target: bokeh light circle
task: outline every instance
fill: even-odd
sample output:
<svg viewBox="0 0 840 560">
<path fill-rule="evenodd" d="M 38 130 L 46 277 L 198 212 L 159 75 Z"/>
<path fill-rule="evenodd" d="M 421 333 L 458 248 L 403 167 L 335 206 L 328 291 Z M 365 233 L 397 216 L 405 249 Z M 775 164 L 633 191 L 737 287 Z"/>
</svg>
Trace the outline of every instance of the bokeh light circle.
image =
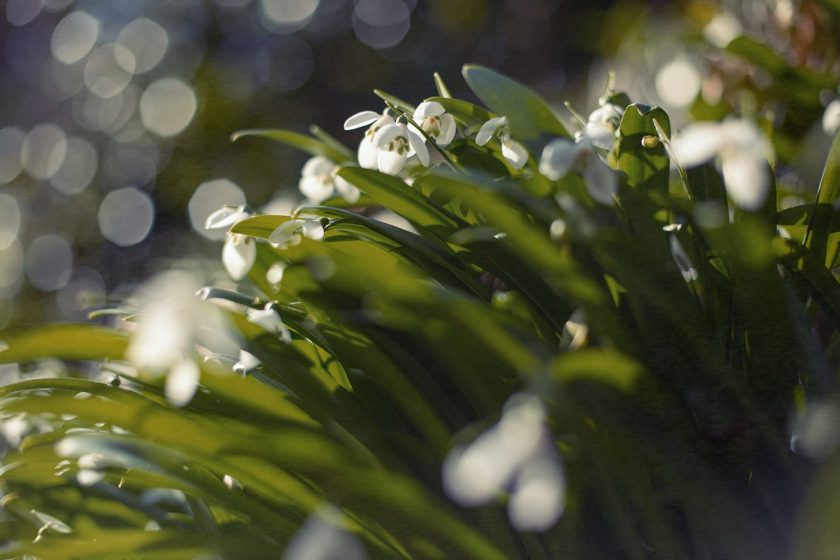
<svg viewBox="0 0 840 560">
<path fill-rule="evenodd" d="M 230 180 L 222 178 L 208 181 L 200 184 L 193 194 L 188 204 L 188 209 L 190 221 L 194 230 L 207 238 L 217 240 L 223 239 L 227 233 L 222 229 L 205 230 L 205 223 L 208 216 L 212 213 L 225 205 L 238 206 L 245 204 L 246 200 L 243 190 Z"/>
<path fill-rule="evenodd" d="M 124 247 L 138 244 L 148 236 L 154 221 L 154 206 L 150 198 L 143 192 L 132 187 L 125 187 L 111 192 L 102 200 L 98 213 L 98 222 L 101 233 L 107 239 L 116 245 Z"/>
<path fill-rule="evenodd" d="M 74 11 L 67 15 L 56 25 L 51 38 L 51 51 L 54 58 L 65 64 L 73 64 L 82 60 L 93 49 L 99 36 L 101 26 L 99 20 L 84 11 Z"/>
<path fill-rule="evenodd" d="M 153 82 L 144 92 L 140 100 L 140 113 L 144 126 L 153 133 L 162 137 L 169 137 L 177 135 L 187 127 L 194 117 L 197 107 L 197 100 L 193 89 L 187 84 L 176 78 L 166 78 Z"/>
<path fill-rule="evenodd" d="M 26 272 L 29 282 L 37 288 L 43 291 L 55 291 L 65 286 L 72 276 L 74 258 L 73 249 L 69 241 L 60 235 L 56 234 L 47 234 L 36 238 L 31 242 L 26 252 Z"/>
</svg>

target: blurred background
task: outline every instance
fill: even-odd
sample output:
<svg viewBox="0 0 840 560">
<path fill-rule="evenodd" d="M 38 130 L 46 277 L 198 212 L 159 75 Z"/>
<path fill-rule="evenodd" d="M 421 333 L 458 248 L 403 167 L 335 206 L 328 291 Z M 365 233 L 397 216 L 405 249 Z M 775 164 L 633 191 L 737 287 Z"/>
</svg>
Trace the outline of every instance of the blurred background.
<svg viewBox="0 0 840 560">
<path fill-rule="evenodd" d="M 90 308 L 117 302 L 152 273 L 188 256 L 209 277 L 223 278 L 218 258 L 224 232 L 203 230 L 206 215 L 225 204 L 249 204 L 255 208 L 284 212 L 301 199 L 296 185 L 305 156 L 279 144 L 249 137 L 231 144 L 229 134 L 240 128 L 282 128 L 305 132 L 314 123 L 355 148 L 361 134 L 341 130 L 344 118 L 360 110 L 383 108 L 371 90 L 377 87 L 413 103 L 435 94 L 432 74 L 439 71 L 455 96 L 473 100 L 459 74 L 463 63 L 484 63 L 529 85 L 549 100 L 566 123 L 572 122 L 562 102 L 568 99 L 584 115 L 593 109 L 611 71 L 633 99 L 664 106 L 678 126 L 692 119 L 716 119 L 732 111 L 759 119 L 774 135 L 781 179 L 791 205 L 813 193 L 832 133 L 840 124 L 838 34 L 839 0 L 761 0 L 730 2 L 503 0 L 231 0 L 0 0 L 0 329 L 85 318 Z"/>
</svg>

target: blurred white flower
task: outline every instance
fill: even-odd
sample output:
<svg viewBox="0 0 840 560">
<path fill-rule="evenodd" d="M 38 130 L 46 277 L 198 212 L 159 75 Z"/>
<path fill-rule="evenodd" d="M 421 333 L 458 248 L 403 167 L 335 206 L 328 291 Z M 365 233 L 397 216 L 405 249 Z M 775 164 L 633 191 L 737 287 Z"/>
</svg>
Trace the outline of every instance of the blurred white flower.
<svg viewBox="0 0 840 560">
<path fill-rule="evenodd" d="M 247 310 L 246 315 L 248 321 L 279 337 L 284 342 L 291 342 L 291 333 L 281 319 L 279 315 L 274 309 L 272 303 L 268 303 L 263 309 L 255 309 L 251 308 Z"/>
<path fill-rule="evenodd" d="M 690 258 L 676 235 L 670 235 L 670 246 L 672 257 L 677 265 L 685 281 L 690 282 L 695 280 L 698 278 L 698 274 L 692 263 Z"/>
<path fill-rule="evenodd" d="M 825 133 L 831 136 L 835 135 L 840 129 L 840 99 L 836 99 L 827 105 L 822 118 L 822 126 Z"/>
<path fill-rule="evenodd" d="M 244 350 L 240 350 L 239 361 L 234 364 L 233 368 L 234 372 L 244 376 L 261 365 L 261 361 L 254 355 Z"/>
<path fill-rule="evenodd" d="M 256 260 L 256 247 L 255 240 L 251 237 L 244 235 L 232 233 L 227 233 L 222 253 L 222 262 L 229 275 L 235 280 L 240 280 L 246 276 Z M 205 229 L 214 229 L 229 228 L 253 214 L 243 206 L 225 206 L 209 215 L 205 223 Z"/>
<path fill-rule="evenodd" d="M 341 526 L 342 514 L 338 509 L 333 506 L 327 505 L 322 507 L 308 518 L 295 535 L 288 543 L 283 555 L 283 560 L 367 560 L 367 555 L 364 548 L 359 539 L 350 533 Z"/>
<path fill-rule="evenodd" d="M 299 190 L 311 202 L 317 204 L 330 197 L 337 191 L 347 201 L 353 203 L 359 199 L 360 193 L 356 187 L 337 175 L 339 166 L 324 156 L 314 156 L 304 164 L 299 182 Z"/>
<path fill-rule="evenodd" d="M 614 104 L 609 103 L 605 103 L 590 114 L 582 130 L 576 133 L 576 139 L 579 143 L 582 139 L 587 139 L 596 147 L 607 150 L 612 149 L 615 141 L 615 134 L 618 128 L 624 112 L 622 108 Z"/>
<path fill-rule="evenodd" d="M 77 461 L 79 469 L 76 475 L 76 479 L 79 485 L 85 487 L 94 485 L 104 479 L 104 470 L 107 465 L 106 460 L 106 456 L 102 453 L 94 452 L 84 454 L 79 457 Z"/>
<path fill-rule="evenodd" d="M 720 123 L 696 123 L 689 126 L 672 142 L 674 154 L 679 164 L 685 167 L 693 167 L 715 158 L 722 172 L 727 192 L 737 206 L 747 210 L 756 210 L 762 206 L 768 194 L 770 178 L 769 174 L 768 159 L 772 157 L 772 148 L 770 143 L 761 131 L 753 122 L 742 119 L 728 119 Z"/>
<path fill-rule="evenodd" d="M 456 130 L 456 126 L 454 117 L 446 112 L 444 107 L 439 102 L 431 101 L 424 101 L 418 105 L 413 115 L 413 119 L 427 136 L 433 139 L 438 146 L 443 147 L 447 146 L 453 140 Z"/>
<path fill-rule="evenodd" d="M 482 505 L 497 499 L 502 492 L 509 491 L 508 514 L 515 529 L 523 531 L 543 531 L 554 525 L 565 508 L 565 479 L 558 455 L 550 434 L 544 423 L 544 408 L 538 397 L 517 393 L 509 399 L 500 422 L 469 444 L 452 450 L 444 461 L 442 473 L 444 488 L 452 499 L 464 506 Z"/>
<path fill-rule="evenodd" d="M 201 286 L 190 274 L 179 271 L 170 271 L 158 275 L 139 290 L 137 296 L 139 304 L 138 319 L 125 356 L 145 376 L 167 375 L 164 391 L 167 398 L 174 406 L 182 406 L 190 401 L 198 387 L 200 371 L 193 358 L 200 347 L 204 353 L 238 353 L 239 345 L 233 338 L 223 315 L 216 306 L 202 301 L 195 295 Z"/>
<path fill-rule="evenodd" d="M 373 111 L 364 111 L 354 114 L 345 121 L 344 126 L 344 130 L 351 130 L 363 127 L 368 126 L 365 135 L 359 145 L 358 152 L 358 162 L 361 167 L 371 169 L 377 169 L 379 150 L 374 143 L 374 137 L 379 130 L 385 126 L 395 124 L 394 118 L 388 114 L 387 108 L 381 115 Z"/>
<path fill-rule="evenodd" d="M 539 164 L 540 173 L 552 180 L 557 180 L 571 172 L 577 172 L 583 176 L 588 192 L 593 199 L 604 204 L 612 204 L 614 196 L 617 192 L 617 179 L 615 173 L 600 157 L 596 151 L 595 146 L 588 137 L 582 137 L 577 143 L 565 138 L 558 138 L 549 143 L 544 149 Z"/>
<path fill-rule="evenodd" d="M 483 146 L 494 137 L 498 137 L 501 143 L 502 151 L 503 155 L 515 169 L 521 169 L 527 163 L 528 157 L 528 152 L 522 144 L 513 140 L 511 136 L 508 120 L 505 116 L 501 116 L 490 119 L 484 123 L 477 133 L 475 140 L 477 144 Z"/>
</svg>

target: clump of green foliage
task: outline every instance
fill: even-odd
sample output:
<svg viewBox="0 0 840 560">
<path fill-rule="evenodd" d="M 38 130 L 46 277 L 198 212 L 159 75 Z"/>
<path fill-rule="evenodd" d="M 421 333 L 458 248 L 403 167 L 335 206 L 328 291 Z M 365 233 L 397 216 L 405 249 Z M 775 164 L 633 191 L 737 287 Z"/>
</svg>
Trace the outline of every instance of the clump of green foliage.
<svg viewBox="0 0 840 560">
<path fill-rule="evenodd" d="M 0 362 L 28 364 L 50 357 L 66 362 L 66 375 L 26 379 L 0 388 L 0 411 L 20 436 L 3 458 L 3 533 L 8 557 L 75 558 L 279 558 L 380 558 L 817 558 L 837 540 L 831 529 L 840 411 L 834 403 L 840 320 L 840 289 L 836 277 L 840 142 L 836 138 L 814 201 L 779 212 L 770 164 L 760 161 L 761 197 L 739 206 L 728 191 L 727 147 L 721 147 L 722 169 L 711 159 L 672 175 L 670 122 L 664 110 L 635 103 L 610 90 L 601 103 L 611 111 L 603 121 L 582 118 L 577 143 L 548 107 L 527 88 L 484 67 L 466 66 L 464 79 L 485 107 L 452 97 L 439 77 L 433 120 L 418 122 L 415 108 L 382 92 L 391 126 L 410 125 L 374 146 L 407 157 L 384 171 L 359 167 L 354 153 L 316 128 L 312 136 L 277 130 L 245 131 L 237 136 L 270 137 L 330 161 L 334 168 L 323 178 L 361 191 L 299 208 L 290 216 L 238 214 L 229 232 L 238 247 L 255 251 L 240 289 L 207 288 L 202 305 L 222 309 L 245 350 L 234 371 L 206 347 L 189 346 L 188 361 L 196 365 L 195 393 L 172 390 L 173 369 L 191 371 L 181 363 L 158 370 L 132 359 L 148 306 L 116 328 L 91 325 L 57 325 L 7 338 Z M 410 223 L 410 231 L 371 217 L 383 207 Z M 447 142 L 439 107 L 454 120 L 457 134 Z M 92 379 L 92 363 L 117 375 L 106 380 Z M 594 122 L 608 129 L 606 145 L 589 128 Z M 525 453 L 504 434 L 534 441 Z"/>
</svg>

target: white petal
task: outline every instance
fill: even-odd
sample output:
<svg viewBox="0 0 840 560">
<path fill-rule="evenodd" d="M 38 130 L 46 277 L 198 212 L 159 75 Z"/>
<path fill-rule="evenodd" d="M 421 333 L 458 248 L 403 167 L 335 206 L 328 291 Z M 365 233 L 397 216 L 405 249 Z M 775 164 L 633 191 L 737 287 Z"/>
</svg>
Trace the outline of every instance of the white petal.
<svg viewBox="0 0 840 560">
<path fill-rule="evenodd" d="M 276 228 L 269 236 L 268 240 L 273 245 L 283 245 L 291 241 L 303 224 L 303 220 L 288 220 Z"/>
<path fill-rule="evenodd" d="M 379 150 L 377 164 L 380 172 L 393 175 L 397 175 L 404 167 L 407 159 L 407 154 L 394 152 L 385 150 Z"/>
<path fill-rule="evenodd" d="M 513 526 L 519 531 L 545 531 L 551 528 L 559 519 L 565 509 L 566 499 L 565 481 L 562 470 L 559 464 L 549 456 L 544 456 L 530 462 L 525 466 L 517 478 L 514 489 L 508 503 L 508 515 Z"/>
<path fill-rule="evenodd" d="M 507 118 L 503 116 L 490 119 L 483 124 L 477 134 L 475 140 L 478 145 L 484 145 L 490 140 L 500 126 L 507 124 Z"/>
<path fill-rule="evenodd" d="M 239 360 L 233 367 L 234 371 L 243 375 L 246 374 L 259 366 L 261 362 L 256 356 L 244 350 L 240 350 Z"/>
<path fill-rule="evenodd" d="M 356 187 L 340 176 L 336 176 L 334 179 L 336 188 L 341 195 L 347 202 L 354 203 L 358 201 L 360 197 L 360 190 Z"/>
<path fill-rule="evenodd" d="M 451 143 L 454 138 L 456 131 L 456 124 L 453 116 L 447 113 L 441 116 L 440 133 L 437 140 L 437 144 L 442 147 L 446 146 Z"/>
<path fill-rule="evenodd" d="M 304 177 L 321 177 L 328 176 L 337 165 L 324 156 L 315 156 L 306 161 L 302 169 L 301 174 Z"/>
<path fill-rule="evenodd" d="M 758 209 L 763 205 L 768 193 L 769 181 L 768 163 L 762 159 L 756 158 L 753 154 L 738 151 L 727 155 L 722 161 L 722 170 L 727 192 L 735 204 L 744 209 L 753 211 Z"/>
<path fill-rule="evenodd" d="M 611 169 L 593 153 L 590 160 L 583 173 L 588 192 L 593 199 L 600 203 L 610 205 L 614 203 L 613 197 L 617 194 L 617 179 L 613 170 Z"/>
<path fill-rule="evenodd" d="M 592 144 L 600 148 L 607 150 L 612 149 L 615 140 L 614 131 L 608 126 L 602 123 L 595 123 L 591 122 L 586 125 L 582 136 L 587 139 Z"/>
<path fill-rule="evenodd" d="M 322 240 L 324 236 L 324 228 L 318 220 L 306 220 L 302 226 L 302 233 L 307 238 L 318 241 Z"/>
<path fill-rule="evenodd" d="M 670 235 L 670 246 L 672 257 L 677 265 L 685 281 L 689 282 L 697 279 L 698 274 L 685 250 L 676 235 Z"/>
<path fill-rule="evenodd" d="M 427 117 L 436 117 L 444 114 L 445 109 L 439 102 L 433 101 L 424 101 L 418 105 L 414 113 L 413 119 L 416 123 Z"/>
<path fill-rule="evenodd" d="M 282 279 L 286 265 L 285 263 L 278 261 L 271 265 L 266 272 L 266 280 L 271 284 L 276 285 L 280 283 Z"/>
<path fill-rule="evenodd" d="M 300 192 L 309 200 L 317 204 L 330 197 L 333 193 L 333 186 L 331 182 L 325 182 L 323 177 L 311 176 L 302 176 L 298 184 Z"/>
<path fill-rule="evenodd" d="M 430 161 L 428 148 L 426 146 L 424 138 L 416 133 L 412 132 L 408 132 L 408 139 L 411 147 L 417 156 L 423 166 L 428 166 Z"/>
<path fill-rule="evenodd" d="M 405 137 L 408 135 L 406 124 L 389 124 L 382 127 L 377 131 L 373 138 L 373 145 L 380 149 L 382 149 L 397 138 L 401 136 Z"/>
<path fill-rule="evenodd" d="M 372 138 L 368 136 L 365 136 L 359 145 L 358 152 L 358 160 L 361 167 L 369 169 L 377 169 L 377 161 L 379 150 L 375 145 Z"/>
<path fill-rule="evenodd" d="M 291 341 L 290 333 L 277 312 L 272 309 L 269 304 L 263 309 L 250 309 L 245 313 L 248 321 L 261 327 L 267 331 L 278 336 L 283 340 L 287 342 Z"/>
<path fill-rule="evenodd" d="M 508 140 L 502 143 L 502 154 L 511 164 L 516 169 L 521 169 L 528 162 L 528 152 L 522 144 L 513 140 Z"/>
<path fill-rule="evenodd" d="M 254 263 L 256 258 L 256 244 L 252 238 L 234 234 L 228 236 L 223 249 L 222 256 L 222 261 L 225 268 L 230 275 L 234 280 L 240 280 L 245 277 L 250 270 Z"/>
<path fill-rule="evenodd" d="M 609 103 L 605 103 L 589 115 L 588 119 L 588 123 L 599 124 L 610 124 L 614 125 L 619 122 L 623 115 L 623 110 L 617 105 Z"/>
<path fill-rule="evenodd" d="M 822 125 L 825 133 L 832 136 L 840 129 L 840 99 L 835 99 L 827 106 L 822 118 Z"/>
<path fill-rule="evenodd" d="M 350 130 L 360 128 L 371 124 L 377 121 L 382 116 L 378 113 L 369 110 L 365 111 L 362 111 L 353 115 L 346 120 L 344 124 L 344 130 Z"/>
<path fill-rule="evenodd" d="M 165 395 L 170 404 L 177 407 L 181 407 L 189 403 L 197 391 L 200 375 L 200 371 L 197 365 L 193 360 L 185 359 L 177 363 L 169 373 L 166 379 L 164 390 Z"/>
<path fill-rule="evenodd" d="M 692 167 L 703 163 L 713 158 L 718 152 L 726 141 L 726 137 L 723 133 L 722 126 L 718 124 L 706 123 L 698 123 L 689 126 L 679 135 L 672 142 L 674 154 L 680 164 L 685 167 Z"/>
<path fill-rule="evenodd" d="M 214 229 L 227 228 L 240 221 L 250 216 L 241 206 L 225 206 L 210 214 L 205 221 L 205 229 Z"/>
<path fill-rule="evenodd" d="M 104 472 L 99 470 L 87 469 L 80 469 L 76 475 L 76 481 L 80 486 L 85 487 L 93 486 L 104 479 Z"/>
<path fill-rule="evenodd" d="M 539 172 L 551 180 L 556 180 L 564 176 L 570 172 L 579 154 L 580 147 L 569 140 L 564 138 L 558 138 L 549 143 L 544 149 L 539 164 Z"/>
<path fill-rule="evenodd" d="M 454 449 L 446 457 L 443 464 L 442 477 L 444 488 L 448 496 L 460 504 L 466 506 L 482 505 L 496 498 L 511 478 L 517 465 L 510 461 L 496 428 L 491 428 L 468 446 Z"/>
</svg>

